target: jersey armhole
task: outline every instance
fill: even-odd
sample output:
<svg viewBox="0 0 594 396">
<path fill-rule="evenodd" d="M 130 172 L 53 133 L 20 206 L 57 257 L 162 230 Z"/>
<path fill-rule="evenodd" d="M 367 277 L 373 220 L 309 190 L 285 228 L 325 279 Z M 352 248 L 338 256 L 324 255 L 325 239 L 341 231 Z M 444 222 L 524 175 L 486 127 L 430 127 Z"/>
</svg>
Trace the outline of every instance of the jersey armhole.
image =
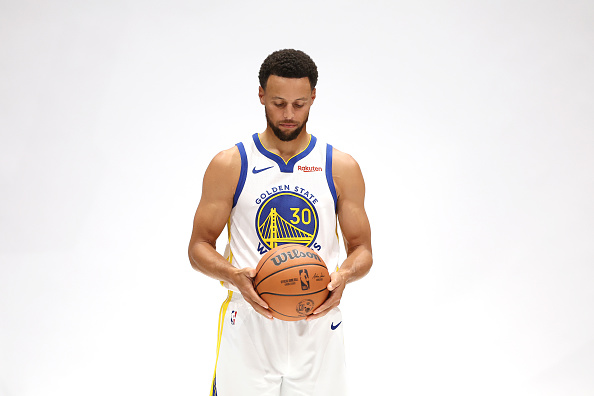
<svg viewBox="0 0 594 396">
<path fill-rule="evenodd" d="M 247 157 L 244 145 L 241 142 L 236 144 L 237 147 L 240 153 L 241 161 L 241 166 L 240 175 L 235 192 L 233 199 L 233 209 L 237 203 L 243 189 L 247 176 Z"/>
<path fill-rule="evenodd" d="M 326 153 L 326 177 L 329 188 L 334 201 L 335 213 L 337 209 L 337 195 L 335 186 L 334 181 L 332 175 L 332 169 L 333 147 L 329 144 L 327 144 Z"/>
</svg>

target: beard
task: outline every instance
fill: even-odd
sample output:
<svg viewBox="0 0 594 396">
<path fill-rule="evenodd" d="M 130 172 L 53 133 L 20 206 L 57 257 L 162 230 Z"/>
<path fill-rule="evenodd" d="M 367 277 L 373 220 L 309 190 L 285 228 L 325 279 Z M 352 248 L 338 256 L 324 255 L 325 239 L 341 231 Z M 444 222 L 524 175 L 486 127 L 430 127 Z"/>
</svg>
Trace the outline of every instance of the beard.
<svg viewBox="0 0 594 396">
<path fill-rule="evenodd" d="M 286 142 L 294 140 L 298 137 L 305 126 L 308 120 L 309 113 L 305 120 L 302 124 L 298 125 L 294 131 L 282 131 L 278 126 L 274 125 L 268 116 L 266 109 L 265 110 L 265 114 L 267 122 L 269 126 L 272 130 L 275 136 L 281 141 Z"/>
</svg>

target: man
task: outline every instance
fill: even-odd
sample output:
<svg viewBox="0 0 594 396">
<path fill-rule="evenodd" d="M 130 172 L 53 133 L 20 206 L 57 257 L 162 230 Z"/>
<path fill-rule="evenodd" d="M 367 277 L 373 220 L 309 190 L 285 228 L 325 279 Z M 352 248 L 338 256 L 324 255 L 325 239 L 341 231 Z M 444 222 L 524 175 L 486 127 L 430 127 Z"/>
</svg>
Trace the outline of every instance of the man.
<svg viewBox="0 0 594 396">
<path fill-rule="evenodd" d="M 230 290 L 220 314 L 217 360 L 211 395 L 230 396 L 253 396 L 346 395 L 342 319 L 338 306 L 346 285 L 366 275 L 372 264 L 370 225 L 364 207 L 364 182 L 359 166 L 352 157 L 322 142 L 306 131 L 309 111 L 316 97 L 317 67 L 308 55 L 298 50 L 280 50 L 269 55 L 261 66 L 259 94 L 260 102 L 264 106 L 267 123 L 266 129 L 249 140 L 217 154 L 205 172 L 201 199 L 196 212 L 189 250 L 190 263 L 197 270 L 219 281 Z M 258 296 L 252 285 L 256 265 L 263 254 L 278 244 L 285 243 L 292 238 L 280 231 L 271 236 L 266 230 L 265 223 L 270 216 L 294 230 L 298 235 L 295 240 L 312 248 L 321 256 L 331 272 L 328 299 L 305 320 L 291 322 L 274 319 L 265 301 Z M 230 238 L 224 257 L 215 250 L 215 243 L 226 224 Z M 345 241 L 347 257 L 338 269 L 338 249 L 337 218 Z"/>
</svg>

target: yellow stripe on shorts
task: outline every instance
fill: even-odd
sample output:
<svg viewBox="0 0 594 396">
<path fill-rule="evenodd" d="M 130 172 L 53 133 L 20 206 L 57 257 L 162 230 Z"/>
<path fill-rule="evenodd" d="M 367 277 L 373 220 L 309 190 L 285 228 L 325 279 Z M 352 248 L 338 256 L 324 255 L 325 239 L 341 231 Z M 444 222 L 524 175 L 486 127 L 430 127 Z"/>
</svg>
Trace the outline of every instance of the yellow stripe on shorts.
<svg viewBox="0 0 594 396">
<path fill-rule="evenodd" d="M 216 352 L 215 371 L 213 377 L 212 385 L 211 387 L 210 396 L 217 396 L 216 385 L 216 368 L 218 361 L 220 346 L 225 315 L 229 304 L 233 295 L 233 291 L 229 290 L 227 298 L 223 303 L 220 310 L 219 317 L 218 325 L 217 346 Z"/>
</svg>

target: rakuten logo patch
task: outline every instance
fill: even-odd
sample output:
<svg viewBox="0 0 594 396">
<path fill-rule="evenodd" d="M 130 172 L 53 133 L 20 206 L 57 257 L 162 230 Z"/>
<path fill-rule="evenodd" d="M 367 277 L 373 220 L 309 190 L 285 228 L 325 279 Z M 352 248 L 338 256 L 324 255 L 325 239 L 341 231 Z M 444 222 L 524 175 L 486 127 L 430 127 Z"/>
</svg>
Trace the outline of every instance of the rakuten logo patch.
<svg viewBox="0 0 594 396">
<path fill-rule="evenodd" d="M 308 172 L 320 172 L 324 170 L 320 167 L 319 167 L 300 166 L 297 167 L 299 171 Z"/>
</svg>

